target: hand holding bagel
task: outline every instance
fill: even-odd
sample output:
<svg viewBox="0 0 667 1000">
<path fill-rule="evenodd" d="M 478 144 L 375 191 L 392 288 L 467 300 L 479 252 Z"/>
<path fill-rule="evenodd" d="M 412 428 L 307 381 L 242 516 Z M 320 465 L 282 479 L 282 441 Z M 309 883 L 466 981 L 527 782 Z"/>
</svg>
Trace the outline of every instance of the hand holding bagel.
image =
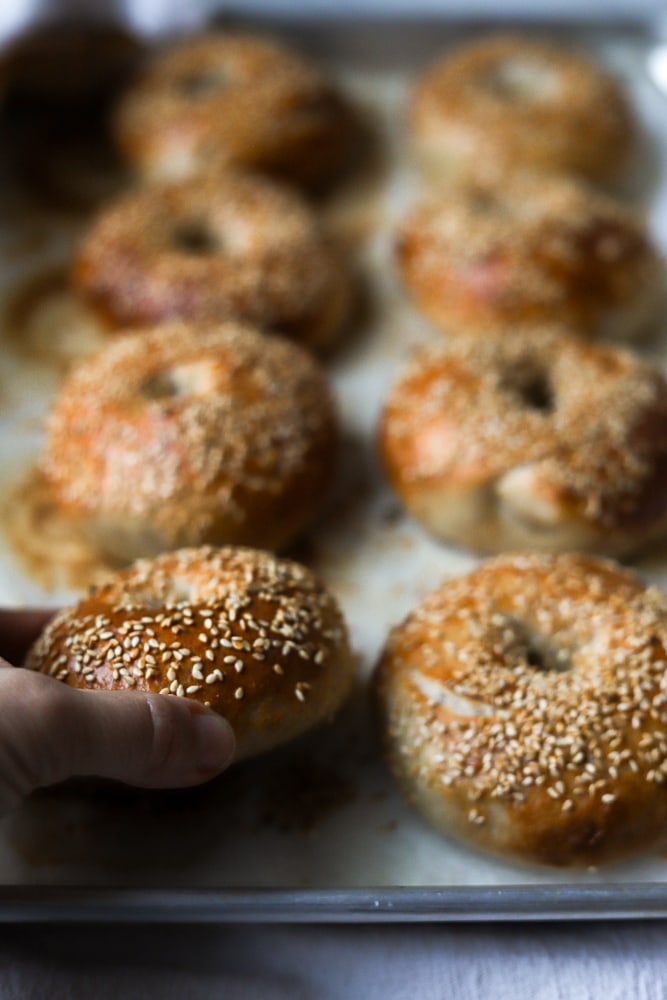
<svg viewBox="0 0 667 1000">
<path fill-rule="evenodd" d="M 234 753 L 234 734 L 225 719 L 199 703 L 181 699 L 166 699 L 152 693 L 110 695 L 102 691 L 77 692 L 47 676 L 12 666 L 21 662 L 28 645 L 50 618 L 50 612 L 1 610 L 0 615 L 0 647 L 5 658 L 0 659 L 0 815 L 12 810 L 25 795 L 37 788 L 78 776 L 98 776 L 146 788 L 186 787 L 210 779 L 230 763 Z"/>
</svg>

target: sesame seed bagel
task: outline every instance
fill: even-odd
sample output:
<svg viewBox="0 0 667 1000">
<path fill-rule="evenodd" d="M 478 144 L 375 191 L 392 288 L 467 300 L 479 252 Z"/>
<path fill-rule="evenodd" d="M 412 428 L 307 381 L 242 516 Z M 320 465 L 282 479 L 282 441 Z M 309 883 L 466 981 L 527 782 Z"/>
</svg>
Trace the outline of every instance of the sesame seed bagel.
<svg viewBox="0 0 667 1000">
<path fill-rule="evenodd" d="M 198 328 L 175 323 L 146 333 L 128 333 L 70 371 L 49 414 L 42 466 L 57 502 L 74 517 L 102 550 L 125 560 L 202 542 L 244 544 L 273 549 L 283 548 L 316 517 L 335 473 L 338 445 L 337 417 L 324 375 L 314 360 L 294 344 L 233 323 Z"/>
<path fill-rule="evenodd" d="M 118 145 L 128 162 L 153 181 L 191 176 L 211 164 L 244 166 L 268 172 L 309 188 L 324 187 L 337 177 L 350 158 L 354 139 L 353 115 L 338 91 L 310 61 L 275 42 L 248 35 L 214 34 L 195 37 L 157 55 L 125 95 L 116 110 L 113 126 Z"/>
<path fill-rule="evenodd" d="M 553 865 L 597 865 L 658 845 L 667 836 L 667 695 L 664 688 L 667 665 L 667 598 L 615 565 L 582 555 L 541 556 L 530 554 L 500 558 L 487 563 L 468 576 L 442 585 L 390 634 L 375 676 L 375 688 L 389 764 L 408 799 L 436 828 L 478 849 L 525 862 Z"/>
<path fill-rule="evenodd" d="M 458 344 L 419 354 L 393 389 L 381 419 L 380 450 L 388 478 L 406 508 L 436 536 L 486 553 L 527 548 L 550 552 L 584 550 L 616 555 L 630 554 L 667 531 L 667 382 L 661 373 L 622 350 L 583 342 L 556 330 L 543 329 L 477 343 Z"/>
<path fill-rule="evenodd" d="M 120 197 L 102 210 L 80 246 L 71 270 L 74 287 L 111 327 L 142 326 L 177 319 L 199 321 L 239 319 L 313 346 L 324 346 L 333 339 L 347 315 L 350 301 L 350 286 L 345 270 L 312 211 L 296 193 L 256 176 L 212 172 L 191 180 L 153 185 Z"/>
<path fill-rule="evenodd" d="M 59 611 L 29 652 L 25 665 L 79 688 L 146 691 L 188 697 L 204 703 L 227 718 L 236 733 L 236 760 L 256 755 L 291 740 L 334 714 L 350 690 L 354 671 L 345 625 L 337 604 L 308 568 L 252 549 L 203 547 L 164 554 L 154 560 L 141 560 L 94 589 L 75 606 Z"/>
<path fill-rule="evenodd" d="M 428 168 L 458 172 L 475 171 L 490 164 L 501 167 L 525 167 L 575 173 L 595 181 L 615 181 L 629 167 L 637 146 L 637 131 L 631 110 L 619 85 L 611 76 L 585 56 L 543 41 L 511 36 L 498 36 L 470 44 L 436 62 L 416 83 L 409 111 L 410 125 L 420 155 Z"/>
<path fill-rule="evenodd" d="M 397 261 L 404 287 L 422 311 L 449 335 L 476 335 L 501 332 L 510 325 L 551 322 L 569 323 L 583 335 L 631 340 L 651 331 L 665 305 L 665 266 L 644 225 L 631 209 L 573 179 L 516 172 L 499 179 L 477 179 L 458 183 L 414 208 L 399 231 L 397 243 Z"/>
</svg>

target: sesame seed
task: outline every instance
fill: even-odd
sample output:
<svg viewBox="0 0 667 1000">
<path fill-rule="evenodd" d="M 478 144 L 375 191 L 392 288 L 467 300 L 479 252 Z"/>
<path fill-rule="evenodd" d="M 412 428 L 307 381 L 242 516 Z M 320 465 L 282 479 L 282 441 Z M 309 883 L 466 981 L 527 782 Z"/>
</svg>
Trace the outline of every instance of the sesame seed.
<svg viewBox="0 0 667 1000">
<path fill-rule="evenodd" d="M 295 694 L 298 700 L 302 702 L 305 702 L 308 693 L 310 689 L 311 685 L 306 682 L 298 682 L 295 686 Z"/>
</svg>

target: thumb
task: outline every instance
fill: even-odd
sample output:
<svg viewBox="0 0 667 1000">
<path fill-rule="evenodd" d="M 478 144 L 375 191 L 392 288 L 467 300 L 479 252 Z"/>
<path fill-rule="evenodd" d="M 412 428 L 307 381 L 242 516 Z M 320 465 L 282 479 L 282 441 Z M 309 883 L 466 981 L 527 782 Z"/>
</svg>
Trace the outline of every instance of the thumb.
<svg viewBox="0 0 667 1000">
<path fill-rule="evenodd" d="M 212 778 L 230 763 L 234 752 L 234 735 L 227 721 L 194 700 L 135 692 L 88 691 L 71 688 L 45 675 L 0 663 L 0 815 L 31 790 L 76 776 L 95 776 L 113 779 L 141 787 L 162 788 L 191 786 Z"/>
</svg>

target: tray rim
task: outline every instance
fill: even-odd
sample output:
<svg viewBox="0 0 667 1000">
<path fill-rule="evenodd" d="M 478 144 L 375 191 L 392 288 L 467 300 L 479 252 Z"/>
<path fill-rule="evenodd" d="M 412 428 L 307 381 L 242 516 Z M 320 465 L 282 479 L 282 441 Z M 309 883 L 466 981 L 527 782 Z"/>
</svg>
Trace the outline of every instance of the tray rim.
<svg viewBox="0 0 667 1000">
<path fill-rule="evenodd" d="M 415 923 L 507 922 L 568 920 L 573 921 L 643 919 L 667 919 L 667 883 L 609 883 L 605 885 L 567 883 L 552 885 L 512 885 L 498 886 L 362 888 L 322 890 L 312 889 L 139 888 L 63 885 L 0 886 L 0 923 L 226 923 Z"/>
</svg>

